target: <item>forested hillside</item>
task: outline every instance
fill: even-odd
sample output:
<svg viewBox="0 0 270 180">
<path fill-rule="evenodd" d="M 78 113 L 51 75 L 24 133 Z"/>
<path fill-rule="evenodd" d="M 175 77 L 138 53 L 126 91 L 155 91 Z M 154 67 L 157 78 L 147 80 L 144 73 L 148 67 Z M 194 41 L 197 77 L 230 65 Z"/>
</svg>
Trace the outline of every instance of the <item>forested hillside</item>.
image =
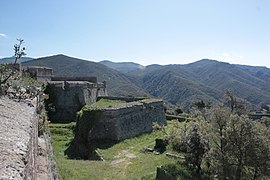
<svg viewBox="0 0 270 180">
<path fill-rule="evenodd" d="M 270 69 L 264 67 L 260 67 L 230 64 L 213 60 L 204 59 L 196 62 L 184 65 L 167 65 L 163 66 L 159 65 L 153 65 L 127 73 L 127 75 L 134 83 L 143 88 L 152 95 L 163 98 L 174 104 L 180 104 L 185 107 L 188 107 L 193 101 L 202 100 L 215 103 L 223 98 L 224 92 L 226 90 L 230 90 L 238 96 L 246 100 L 255 106 L 265 103 L 270 103 Z"/>
<path fill-rule="evenodd" d="M 56 56 L 51 56 L 37 59 L 23 63 L 23 66 L 44 66 L 48 67 L 53 68 L 53 74 L 57 76 L 96 76 L 98 79 L 98 81 L 106 81 L 108 86 L 108 91 L 109 95 L 128 96 L 142 96 L 146 94 L 146 92 L 134 84 L 122 73 L 101 64 L 89 61 L 74 58 L 63 55 L 54 55 Z"/>
</svg>

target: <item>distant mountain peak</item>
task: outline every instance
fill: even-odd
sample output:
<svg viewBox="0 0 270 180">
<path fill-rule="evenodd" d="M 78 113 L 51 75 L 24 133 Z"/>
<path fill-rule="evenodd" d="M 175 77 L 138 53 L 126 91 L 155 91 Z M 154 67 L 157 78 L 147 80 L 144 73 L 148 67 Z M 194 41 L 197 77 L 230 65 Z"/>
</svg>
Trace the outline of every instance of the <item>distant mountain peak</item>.
<svg viewBox="0 0 270 180">
<path fill-rule="evenodd" d="M 15 61 L 15 57 L 13 55 L 12 57 L 8 57 L 0 59 L 0 64 L 3 63 L 10 63 Z M 32 60 L 34 58 L 28 57 L 22 57 L 17 61 L 20 62 L 24 62 Z"/>
</svg>

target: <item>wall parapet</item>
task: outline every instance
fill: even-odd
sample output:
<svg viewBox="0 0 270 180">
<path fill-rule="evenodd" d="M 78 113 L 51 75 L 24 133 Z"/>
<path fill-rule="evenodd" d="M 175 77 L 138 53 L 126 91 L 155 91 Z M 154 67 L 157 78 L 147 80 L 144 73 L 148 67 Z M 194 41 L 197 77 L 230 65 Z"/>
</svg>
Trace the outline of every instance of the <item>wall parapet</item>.
<svg viewBox="0 0 270 180">
<path fill-rule="evenodd" d="M 37 125 L 38 117 L 35 111 L 35 107 L 30 106 L 26 103 L 19 102 L 15 102 L 5 97 L 0 97 L 0 115 L 1 119 L 0 124 L 2 130 L 0 130 L 0 154 L 1 152 L 0 161 L 0 179 L 36 179 L 36 166 L 37 144 L 37 133 L 38 127 Z"/>
<path fill-rule="evenodd" d="M 139 100 L 150 99 L 147 97 L 126 97 L 122 96 L 124 97 L 120 96 L 99 96 L 97 99 L 97 101 L 101 99 L 115 100 L 119 100 L 128 102 L 141 101 Z"/>
</svg>

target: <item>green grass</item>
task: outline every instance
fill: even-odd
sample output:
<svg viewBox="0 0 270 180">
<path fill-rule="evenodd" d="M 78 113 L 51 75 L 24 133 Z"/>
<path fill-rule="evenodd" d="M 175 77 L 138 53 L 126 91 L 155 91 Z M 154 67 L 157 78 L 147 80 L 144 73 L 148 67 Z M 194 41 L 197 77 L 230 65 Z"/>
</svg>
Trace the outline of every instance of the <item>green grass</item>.
<svg viewBox="0 0 270 180">
<path fill-rule="evenodd" d="M 155 144 L 155 138 L 161 138 L 165 135 L 160 131 L 156 131 L 133 138 L 122 141 L 106 149 L 98 149 L 99 153 L 104 157 L 105 161 L 69 160 L 64 152 L 73 138 L 72 128 L 73 129 L 75 124 L 50 124 L 49 126 L 51 131 L 53 147 L 58 170 L 60 175 L 64 180 L 83 179 L 140 179 L 144 177 L 144 179 L 154 179 L 156 174 L 156 167 L 176 162 L 177 160 L 166 157 L 165 153 L 171 150 L 170 149 L 160 155 L 156 155 L 153 153 L 148 153 L 143 151 L 145 147 L 153 148 Z"/>
<path fill-rule="evenodd" d="M 121 104 L 126 103 L 126 101 L 117 100 L 101 99 L 100 100 L 96 102 L 89 106 L 90 107 L 95 107 L 93 108 L 98 107 L 110 107 Z"/>
</svg>

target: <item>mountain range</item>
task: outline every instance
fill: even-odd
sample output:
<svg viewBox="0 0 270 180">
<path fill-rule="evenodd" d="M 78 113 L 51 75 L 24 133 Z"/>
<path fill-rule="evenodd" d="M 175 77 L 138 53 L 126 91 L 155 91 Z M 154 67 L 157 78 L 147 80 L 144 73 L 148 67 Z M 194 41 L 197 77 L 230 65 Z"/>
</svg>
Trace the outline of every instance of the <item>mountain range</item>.
<svg viewBox="0 0 270 180">
<path fill-rule="evenodd" d="M 107 66 L 111 68 L 121 72 L 123 73 L 127 73 L 133 71 L 135 71 L 139 69 L 143 69 L 146 67 L 139 64 L 132 62 L 114 62 L 107 60 L 102 60 L 104 61 L 100 61 L 99 63 Z"/>
<path fill-rule="evenodd" d="M 88 61 L 70 57 L 63 55 L 56 55 L 54 56 L 45 57 L 36 59 L 22 63 L 23 66 L 42 66 L 49 67 L 53 69 L 53 74 L 56 76 L 72 76 L 70 77 L 79 76 L 96 76 L 100 82 L 105 80 L 107 83 L 108 91 L 109 95 L 116 96 L 139 96 L 148 95 L 145 91 L 134 84 L 130 80 L 126 75 L 120 72 L 99 63 Z"/>
<path fill-rule="evenodd" d="M 255 106 L 270 103 L 270 69 L 265 67 L 261 67 L 231 64 L 207 59 L 200 60 L 193 63 L 182 65 L 177 64 L 173 65 L 154 65 L 144 66 L 131 62 L 117 63 L 106 60 L 98 63 L 69 57 L 64 55 L 57 55 L 46 57 L 24 62 L 23 65 L 32 65 L 45 66 L 53 68 L 54 74 L 64 76 L 97 76 L 99 81 L 107 80 L 109 95 L 132 96 L 145 96 L 145 95 L 163 98 L 164 100 L 174 104 L 178 104 L 187 109 L 194 101 L 202 100 L 213 103 L 222 101 L 225 90 L 230 90 L 236 95 L 246 100 Z"/>
<path fill-rule="evenodd" d="M 5 63 L 10 63 L 15 61 L 15 57 L 8 57 L 0 59 L 0 64 Z M 17 61 L 20 62 L 24 62 L 29 61 L 34 59 L 30 57 L 22 57 Z"/>
</svg>

